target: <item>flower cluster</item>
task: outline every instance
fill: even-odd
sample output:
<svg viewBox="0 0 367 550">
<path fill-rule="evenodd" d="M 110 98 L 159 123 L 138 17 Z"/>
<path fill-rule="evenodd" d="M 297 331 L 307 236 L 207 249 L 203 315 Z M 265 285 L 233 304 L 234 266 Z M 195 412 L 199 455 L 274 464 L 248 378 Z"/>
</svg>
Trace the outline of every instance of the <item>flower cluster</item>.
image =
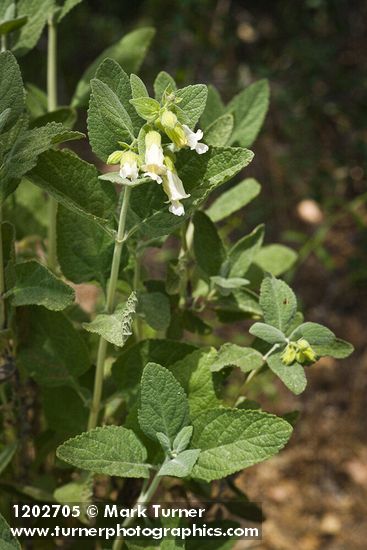
<svg viewBox="0 0 367 550">
<path fill-rule="evenodd" d="M 185 214 L 184 206 L 181 201 L 189 197 L 184 188 L 183 183 L 179 176 L 175 167 L 175 152 L 187 147 L 199 154 L 207 152 L 208 146 L 200 141 L 203 137 L 203 133 L 200 129 L 195 132 L 186 125 L 179 122 L 177 116 L 171 110 L 164 110 L 156 122 L 157 129 L 151 129 L 145 133 L 145 152 L 142 158 L 134 149 L 134 145 L 123 144 L 126 150 L 116 151 L 109 156 L 107 164 L 120 164 L 120 177 L 134 184 L 139 177 L 148 177 L 161 185 L 168 198 L 169 211 L 176 216 L 181 216 Z M 172 141 L 167 144 L 162 144 L 162 131 Z"/>
<path fill-rule="evenodd" d="M 305 364 L 309 364 L 313 363 L 317 360 L 317 356 L 315 352 L 312 348 L 307 340 L 302 338 L 295 342 L 289 342 L 281 356 L 283 363 L 287 365 L 291 365 L 296 362 L 302 365 Z"/>
</svg>

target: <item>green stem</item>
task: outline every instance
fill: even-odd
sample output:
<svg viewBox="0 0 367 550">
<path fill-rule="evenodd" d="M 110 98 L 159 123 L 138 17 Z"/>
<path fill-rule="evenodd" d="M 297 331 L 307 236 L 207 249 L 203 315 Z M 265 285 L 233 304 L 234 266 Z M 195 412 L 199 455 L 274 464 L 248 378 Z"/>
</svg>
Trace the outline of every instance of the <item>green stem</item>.
<svg viewBox="0 0 367 550">
<path fill-rule="evenodd" d="M 138 292 L 140 284 L 141 272 L 141 257 L 139 252 L 137 252 L 135 259 L 134 275 L 133 282 L 133 288 L 135 292 Z M 141 341 L 143 337 L 143 333 L 142 320 L 138 315 L 135 315 L 134 322 L 134 330 L 135 338 L 137 342 Z"/>
<path fill-rule="evenodd" d="M 48 112 L 56 111 L 58 102 L 57 97 L 57 31 L 56 24 L 51 16 L 48 21 L 48 44 L 47 67 L 47 102 Z M 57 202 L 53 197 L 49 197 L 49 214 L 48 237 L 48 265 L 51 270 L 55 271 L 57 267 L 57 241 L 56 228 Z"/>
<path fill-rule="evenodd" d="M 122 249 L 125 238 L 125 230 L 127 213 L 131 190 L 129 186 L 124 186 L 122 208 L 121 206 L 118 229 L 116 237 L 110 276 L 107 290 L 106 305 L 106 310 L 110 315 L 114 310 L 116 290 L 118 279 Z M 91 407 L 88 425 L 88 431 L 97 426 L 103 387 L 104 370 L 107 348 L 107 341 L 101 336 L 99 342 L 97 357 L 96 369 L 94 385 L 94 390 Z"/>
<path fill-rule="evenodd" d="M 142 491 L 137 499 L 136 503 L 133 510 L 137 509 L 138 504 L 143 505 L 149 503 L 157 489 L 162 478 L 156 474 L 153 478 L 147 490 L 144 484 Z M 115 540 L 113 545 L 112 550 L 120 550 L 124 547 L 124 542 L 122 538 Z M 133 514 L 131 514 L 130 517 L 126 518 L 124 522 L 122 523 L 122 527 L 129 527 L 135 518 Z"/>
<path fill-rule="evenodd" d="M 7 50 L 7 38 L 5 34 L 1 36 L 1 52 L 3 52 Z"/>
</svg>

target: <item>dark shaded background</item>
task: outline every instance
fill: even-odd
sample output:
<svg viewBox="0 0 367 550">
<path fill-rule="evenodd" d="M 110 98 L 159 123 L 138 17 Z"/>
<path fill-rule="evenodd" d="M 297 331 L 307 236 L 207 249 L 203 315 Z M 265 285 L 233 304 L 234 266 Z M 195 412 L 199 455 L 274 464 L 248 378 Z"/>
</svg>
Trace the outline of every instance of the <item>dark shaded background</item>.
<svg viewBox="0 0 367 550">
<path fill-rule="evenodd" d="M 267 240 L 287 243 L 301 253 L 295 270 L 289 276 L 303 304 L 308 319 L 325 323 L 341 336 L 352 341 L 358 351 L 344 363 L 325 359 L 309 372 L 309 387 L 300 398 L 294 399 L 280 385 L 277 399 L 271 389 L 255 388 L 256 397 L 267 407 L 281 413 L 294 407 L 302 411 L 291 446 L 277 458 L 248 470 L 238 482 L 254 499 L 262 501 L 267 518 L 264 528 L 264 540 L 256 548 L 280 550 L 324 550 L 365 549 L 367 537 L 367 469 L 366 412 L 367 380 L 366 328 L 367 236 L 366 225 L 367 89 L 367 3 L 361 0 L 211 0 L 147 0 L 143 1 L 89 0 L 76 8 L 60 27 L 60 103 L 68 103 L 82 70 L 106 47 L 137 26 L 154 25 L 158 34 L 140 75 L 150 83 L 158 71 L 164 69 L 171 73 L 181 85 L 193 82 L 214 83 L 226 100 L 249 83 L 264 77 L 269 78 L 272 92 L 270 113 L 255 147 L 255 161 L 245 173 L 257 177 L 263 186 L 261 197 L 231 220 L 232 229 L 243 234 L 261 220 L 267 223 Z M 46 41 L 44 37 L 38 47 L 21 62 L 25 77 L 45 88 L 44 60 Z"/>
</svg>

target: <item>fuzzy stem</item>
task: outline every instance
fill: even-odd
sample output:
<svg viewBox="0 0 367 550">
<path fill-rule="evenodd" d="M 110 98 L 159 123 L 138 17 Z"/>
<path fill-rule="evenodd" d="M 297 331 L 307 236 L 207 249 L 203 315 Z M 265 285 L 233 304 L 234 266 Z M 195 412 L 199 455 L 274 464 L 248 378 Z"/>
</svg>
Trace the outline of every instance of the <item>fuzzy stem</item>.
<svg viewBox="0 0 367 550">
<path fill-rule="evenodd" d="M 141 256 L 139 252 L 137 252 L 135 259 L 134 275 L 133 280 L 133 288 L 135 292 L 138 292 L 140 284 L 141 272 Z M 137 342 L 141 341 L 143 337 L 143 333 L 142 320 L 138 315 L 135 315 L 134 322 L 134 332 L 135 338 Z"/>
<path fill-rule="evenodd" d="M 1 38 L 1 52 L 3 52 L 7 50 L 7 39 L 6 35 L 2 35 Z"/>
<path fill-rule="evenodd" d="M 48 41 L 47 64 L 47 107 L 49 112 L 56 110 L 58 101 L 57 98 L 57 31 L 56 24 L 51 16 L 48 21 Z M 55 271 L 57 267 L 57 243 L 56 228 L 57 202 L 53 197 L 49 197 L 49 214 L 48 237 L 48 265 L 51 270 Z"/>
<path fill-rule="evenodd" d="M 153 478 L 149 487 L 146 489 L 144 484 L 142 491 L 137 499 L 133 510 L 137 509 L 138 504 L 143 505 L 149 503 L 157 489 L 162 478 L 156 474 Z M 119 539 L 115 539 L 112 550 L 122 550 L 124 543 L 123 538 Z M 130 517 L 126 518 L 124 522 L 122 523 L 122 527 L 129 527 L 134 520 L 135 519 L 133 514 L 131 514 Z"/>
<path fill-rule="evenodd" d="M 0 331 L 5 327 L 6 315 L 4 296 L 5 290 L 4 262 L 3 257 L 3 251 L 2 228 L 2 205 L 0 205 Z"/>
<path fill-rule="evenodd" d="M 124 186 L 123 194 L 123 199 L 120 213 L 118 229 L 116 237 L 110 276 L 107 290 L 106 307 L 107 313 L 111 314 L 114 310 L 116 290 L 118 279 L 122 249 L 124 241 L 127 212 L 131 190 L 129 186 Z M 89 431 L 97 426 L 103 386 L 104 370 L 107 348 L 107 341 L 101 336 L 99 342 L 94 386 L 94 390 L 89 419 L 88 426 Z"/>
</svg>

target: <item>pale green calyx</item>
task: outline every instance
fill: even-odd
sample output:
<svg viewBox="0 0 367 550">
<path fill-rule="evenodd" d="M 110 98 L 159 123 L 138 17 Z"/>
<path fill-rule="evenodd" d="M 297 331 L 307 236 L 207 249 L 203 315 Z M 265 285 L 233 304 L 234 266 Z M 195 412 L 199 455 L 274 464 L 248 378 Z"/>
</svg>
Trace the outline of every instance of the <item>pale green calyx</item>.
<svg viewBox="0 0 367 550">
<path fill-rule="evenodd" d="M 139 173 L 139 168 L 140 160 L 137 154 L 131 151 L 126 151 L 122 153 L 120 160 L 120 176 L 125 179 L 129 179 L 131 181 L 137 181 Z"/>
<path fill-rule="evenodd" d="M 117 150 L 110 154 L 107 160 L 107 164 L 110 165 L 112 165 L 120 163 L 122 155 L 123 155 L 124 151 L 120 150 Z"/>
<path fill-rule="evenodd" d="M 289 342 L 281 356 L 282 362 L 287 365 L 291 365 L 295 362 L 302 364 L 307 364 L 314 363 L 317 359 L 317 355 L 312 348 L 307 340 L 302 338 L 295 342 Z"/>
<path fill-rule="evenodd" d="M 174 129 L 178 121 L 177 116 L 171 111 L 165 110 L 162 114 L 160 118 L 160 122 L 165 129 Z"/>
</svg>

